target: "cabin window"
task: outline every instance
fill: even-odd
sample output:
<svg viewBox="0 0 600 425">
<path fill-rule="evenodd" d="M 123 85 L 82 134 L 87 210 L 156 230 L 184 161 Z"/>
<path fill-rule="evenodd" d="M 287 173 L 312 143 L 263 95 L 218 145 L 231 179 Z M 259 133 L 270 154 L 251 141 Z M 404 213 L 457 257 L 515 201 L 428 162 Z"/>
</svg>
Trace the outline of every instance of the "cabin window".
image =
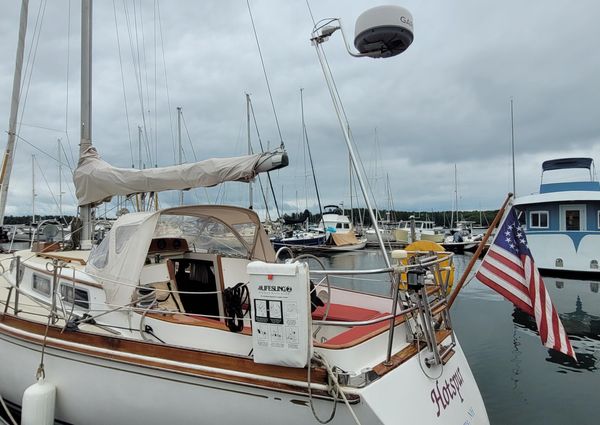
<svg viewBox="0 0 600 425">
<path fill-rule="evenodd" d="M 549 215 L 548 211 L 534 211 L 530 213 L 530 222 L 529 227 L 533 229 L 536 228 L 549 228 Z"/>
<path fill-rule="evenodd" d="M 250 245 L 253 245 L 257 234 L 257 226 L 253 223 L 243 223 L 239 224 L 236 224 L 232 226 L 244 240 L 244 241 Z"/>
<path fill-rule="evenodd" d="M 89 309 L 89 294 L 87 290 L 79 288 L 74 287 L 73 285 L 62 283 L 60 287 L 60 293 L 62 297 L 63 302 L 84 308 L 85 309 Z"/>
<path fill-rule="evenodd" d="M 90 254 L 89 261 L 95 268 L 99 269 L 103 269 L 107 265 L 109 253 L 110 232 L 94 250 Z"/>
<path fill-rule="evenodd" d="M 349 229 L 350 227 L 349 223 L 344 223 L 344 229 Z"/>
<path fill-rule="evenodd" d="M 342 227 L 342 223 L 337 223 L 336 225 L 336 229 L 341 229 Z"/>
<path fill-rule="evenodd" d="M 216 218 L 203 216 L 167 215 L 163 213 L 160 217 L 155 229 L 154 238 L 171 238 L 175 237 L 185 239 L 187 243 L 195 252 L 204 251 L 218 252 L 228 255 L 248 256 L 253 246 L 253 243 L 247 242 L 256 239 L 256 236 L 250 236 L 253 231 L 255 232 L 257 228 L 252 229 L 250 221 L 247 226 L 236 225 L 236 232 L 234 233 L 231 228 Z"/>
<path fill-rule="evenodd" d="M 44 295 L 49 296 L 51 292 L 51 284 L 50 279 L 40 276 L 36 274 L 33 274 L 33 280 L 32 284 L 33 290 Z"/>
<path fill-rule="evenodd" d="M 567 210 L 565 214 L 566 228 L 567 231 L 576 231 L 580 230 L 580 211 L 578 210 Z"/>
<path fill-rule="evenodd" d="M 600 229 L 600 209 L 597 213 L 597 228 Z"/>
<path fill-rule="evenodd" d="M 139 228 L 139 223 L 134 225 L 124 225 L 117 228 L 115 234 L 115 251 L 118 255 L 122 252 L 127 243 L 132 237 Z"/>
</svg>

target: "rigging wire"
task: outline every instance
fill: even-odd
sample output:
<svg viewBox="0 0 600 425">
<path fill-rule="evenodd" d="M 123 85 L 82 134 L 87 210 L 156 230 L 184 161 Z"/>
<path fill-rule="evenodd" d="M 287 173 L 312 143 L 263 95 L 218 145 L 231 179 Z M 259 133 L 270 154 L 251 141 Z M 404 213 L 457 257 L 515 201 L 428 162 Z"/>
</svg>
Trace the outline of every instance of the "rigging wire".
<svg viewBox="0 0 600 425">
<path fill-rule="evenodd" d="M 153 66 L 154 64 L 154 130 L 155 152 L 155 159 L 156 157 L 155 167 L 157 167 L 158 157 L 158 128 L 157 105 L 157 53 L 157 39 L 156 35 L 157 31 L 157 27 L 156 6 L 157 0 L 154 0 L 153 7 L 153 21 L 154 61 Z"/>
<path fill-rule="evenodd" d="M 64 165 L 68 167 L 69 165 L 62 162 L 58 159 L 52 155 L 38 147 L 21 136 L 17 134 L 16 138 L 24 142 L 36 150 L 40 152 L 51 159 L 62 165 Z"/>
<path fill-rule="evenodd" d="M 188 130 L 185 118 L 183 112 L 183 108 L 181 111 L 181 116 L 184 127 L 190 146 L 192 154 L 193 154 L 194 160 L 196 162 L 198 161 L 194 147 Z M 183 151 L 183 146 L 182 149 Z"/>
<path fill-rule="evenodd" d="M 303 139 L 306 143 L 306 147 L 308 152 L 309 159 L 311 167 L 313 179 L 315 187 L 316 194 L 319 207 L 319 210 L 323 224 L 325 230 L 325 223 L 323 217 L 323 211 L 315 172 L 313 160 L 310 147 L 304 116 L 303 98 L 302 93 L 303 89 L 301 89 L 300 94 L 301 92 L 302 114 Z"/>
<path fill-rule="evenodd" d="M 64 144 L 61 143 L 60 147 L 67 162 L 67 166 L 71 172 L 72 174 L 75 166 L 73 165 L 75 164 L 71 164 L 68 157 L 64 147 Z"/>
<path fill-rule="evenodd" d="M 25 86 L 25 94 L 23 98 L 23 105 L 20 112 L 20 116 L 17 134 L 19 134 L 21 129 L 21 125 L 25 111 L 34 68 L 37 55 L 37 51 L 46 9 L 46 0 L 42 0 L 38 9 L 38 13 L 36 19 L 36 23 L 34 27 L 34 31 L 32 37 L 33 40 L 29 50 L 24 73 L 25 77 L 22 81 L 21 86 L 21 91 Z M 27 83 L 25 83 L 25 79 L 27 79 Z M 30 76 L 27 76 L 28 72 Z"/>
<path fill-rule="evenodd" d="M 66 91 L 65 114 L 65 126 L 64 131 L 69 148 L 69 152 L 74 165 L 75 161 L 73 151 L 73 147 L 70 139 L 68 125 L 69 103 L 69 87 L 70 65 L 70 53 L 71 31 L 71 0 L 69 0 L 68 4 L 67 23 L 67 48 L 66 71 Z M 69 162 L 69 160 L 65 153 L 65 157 Z"/>
<path fill-rule="evenodd" d="M 125 111 L 127 126 L 128 137 L 130 152 L 132 168 L 134 168 L 134 161 L 133 148 L 130 125 L 129 113 L 127 104 L 127 100 L 125 82 L 124 74 L 123 69 L 123 63 L 122 56 L 120 39 L 118 27 L 117 13 L 116 8 L 115 0 L 113 0 L 113 8 L 116 34 L 119 60 L 122 86 Z"/>
<path fill-rule="evenodd" d="M 148 78 L 148 63 L 146 49 L 145 37 L 145 33 L 143 21 L 143 11 L 142 4 L 141 0 L 140 1 L 139 10 L 140 24 L 141 30 L 142 52 L 144 66 L 143 69 L 144 73 L 146 89 L 146 101 L 145 105 L 150 105 L 150 92 Z M 145 136 L 149 139 L 147 143 L 152 144 L 152 131 L 149 136 L 151 137 Z M 150 159 L 150 163 L 152 163 L 151 158 L 151 149 L 149 149 Z M 152 123 L 150 120 L 149 125 L 150 129 L 152 129 Z M 150 109 L 146 112 L 150 113 Z"/>
<path fill-rule="evenodd" d="M 250 5 L 250 1 L 246 0 L 247 6 L 251 21 L 252 25 L 253 31 L 257 45 L 259 54 L 266 83 L 273 112 L 275 121 L 279 136 L 281 146 L 284 147 L 284 144 L 278 118 L 275 107 L 273 98 L 265 65 L 261 49 L 260 44 L 255 25 Z"/>
<path fill-rule="evenodd" d="M 261 150 L 261 154 L 265 152 L 257 123 L 256 117 L 251 99 L 250 101 L 250 109 L 254 124 L 257 134 L 257 136 Z M 272 194 L 274 203 L 276 210 L 278 218 L 282 217 L 281 216 L 278 204 L 276 195 L 270 174 L 270 172 L 267 172 L 267 177 Z M 268 208 L 267 204 L 266 206 L 267 210 Z"/>
<path fill-rule="evenodd" d="M 60 212 L 60 205 L 58 201 L 54 195 L 53 191 L 45 175 L 45 174 L 38 161 L 34 159 L 34 162 L 37 166 L 38 170 L 39 170 L 46 185 L 54 202 L 59 210 Z M 64 219 L 64 215 L 61 215 L 61 219 L 65 220 Z M 43 214 L 39 214 L 40 216 Z"/>
<path fill-rule="evenodd" d="M 189 131 L 187 125 L 184 114 L 182 108 L 181 112 L 181 116 L 184 128 L 185 129 L 189 144 L 190 144 L 192 154 L 195 162 L 199 162 L 193 145 Z M 208 203 L 210 203 L 210 199 L 207 188 L 206 187 L 202 188 L 204 189 L 205 195 Z M 194 191 L 196 198 L 200 201 L 196 191 Z"/>
<path fill-rule="evenodd" d="M 130 48 L 134 69 L 134 73 L 136 82 L 137 93 L 140 109 L 142 121 L 142 126 L 144 130 L 145 145 L 144 146 L 150 162 L 152 162 L 148 147 L 147 131 L 146 133 L 147 126 L 145 112 L 143 87 L 142 76 L 142 66 L 140 56 L 139 39 L 138 35 L 136 5 L 135 0 L 133 2 L 133 18 L 130 17 L 130 12 L 127 7 L 126 1 L 124 0 L 123 2 L 125 14 L 127 31 L 128 33 Z M 134 34 L 132 36 L 131 20 L 133 19 Z"/>
<path fill-rule="evenodd" d="M 158 19 L 159 30 L 160 36 L 162 57 L 166 91 L 167 99 L 168 113 L 170 125 L 171 139 L 172 143 L 173 157 L 173 163 L 177 162 L 176 161 L 176 156 L 175 141 L 174 130 L 173 117 L 171 111 L 171 105 L 169 88 L 167 74 L 167 67 L 165 58 L 164 45 L 164 41 L 162 27 L 162 23 L 160 9 L 160 1 L 156 0 Z"/>
<path fill-rule="evenodd" d="M 66 186 L 73 200 L 73 203 L 76 204 L 77 202 L 76 197 L 73 191 L 73 185 L 69 184 L 66 185 Z M 72 174 L 71 176 L 64 176 L 64 170 L 61 174 L 62 177 L 66 179 L 68 182 L 68 179 L 64 177 L 68 177 L 72 178 Z"/>
</svg>

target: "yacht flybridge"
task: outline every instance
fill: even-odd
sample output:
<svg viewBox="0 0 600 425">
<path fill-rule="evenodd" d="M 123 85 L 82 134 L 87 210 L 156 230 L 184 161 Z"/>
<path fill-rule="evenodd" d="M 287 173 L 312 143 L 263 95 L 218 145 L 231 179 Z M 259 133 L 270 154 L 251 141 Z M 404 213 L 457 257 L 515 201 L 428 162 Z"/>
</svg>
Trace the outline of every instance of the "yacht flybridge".
<svg viewBox="0 0 600 425">
<path fill-rule="evenodd" d="M 91 250 L 54 250 L 59 244 L 39 245 L 1 260 L 5 282 L 0 288 L 0 377 L 0 396 L 11 407 L 22 410 L 23 423 L 53 423 L 95 424 L 214 423 L 277 423 L 392 424 L 406 422 L 424 424 L 485 424 L 489 422 L 479 390 L 451 325 L 447 299 L 452 253 L 412 252 L 409 262 L 405 251 L 395 251 L 391 261 L 383 250 L 386 266 L 375 270 L 325 270 L 311 267 L 301 258 L 279 261 L 255 212 L 234 206 L 198 205 L 121 215 L 100 244 Z M 412 17 L 407 10 L 396 6 L 371 9 L 360 16 L 355 44 L 363 56 L 390 57 L 406 49 L 412 40 Z M 91 172 L 76 172 L 77 192 L 81 206 L 99 203 L 122 190 L 130 192 L 178 188 L 190 181 L 171 174 L 149 186 L 135 173 L 126 175 L 102 162 L 84 145 L 91 162 L 81 160 L 80 168 L 92 163 Z M 217 184 L 207 175 L 228 175 L 224 180 L 246 180 L 263 171 L 286 163 L 278 153 L 265 169 L 261 156 L 216 164 L 201 171 L 208 180 L 194 184 Z M 391 296 L 383 297 L 330 287 L 328 275 L 365 275 L 378 273 L 389 277 Z M 315 27 L 313 40 L 319 52 L 322 42 L 332 34 L 331 27 Z M 91 22 L 90 0 L 83 1 L 83 22 Z M 90 131 L 89 122 L 82 113 L 83 129 Z M 91 140 L 90 134 L 82 132 L 82 142 Z M 247 166 L 239 179 L 234 171 Z M 125 178 L 124 189 L 114 181 Z"/>
</svg>

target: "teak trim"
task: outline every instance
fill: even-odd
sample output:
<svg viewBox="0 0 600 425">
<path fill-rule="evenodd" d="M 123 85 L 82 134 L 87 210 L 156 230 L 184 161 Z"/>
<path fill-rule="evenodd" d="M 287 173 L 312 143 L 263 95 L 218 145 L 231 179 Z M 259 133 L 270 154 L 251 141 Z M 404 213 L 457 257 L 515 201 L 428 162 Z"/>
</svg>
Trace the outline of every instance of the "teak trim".
<svg viewBox="0 0 600 425">
<path fill-rule="evenodd" d="M 251 358 L 240 356 L 202 351 L 195 349 L 163 345 L 151 342 L 131 340 L 119 337 L 102 335 L 83 331 L 63 332 L 61 327 L 48 326 L 48 338 L 59 339 L 66 342 L 80 344 L 88 347 L 75 347 L 51 340 L 47 340 L 47 346 L 113 361 L 118 361 L 131 364 L 181 372 L 186 374 L 256 386 L 291 392 L 305 393 L 307 388 L 268 380 L 268 378 L 282 379 L 292 381 L 306 382 L 307 372 L 306 368 L 289 368 L 280 366 L 255 363 Z M 43 337 L 46 329 L 46 325 L 3 313 L 0 317 L 0 324 Z M 242 373 L 260 375 L 256 378 L 232 375 L 222 372 L 205 371 L 183 366 L 161 363 L 161 359 L 224 370 L 229 370 Z M 327 371 L 323 368 L 313 368 L 311 372 L 311 383 L 327 385 Z M 39 339 L 26 336 L 0 328 L 0 333 L 8 334 L 14 337 L 41 345 Z M 154 358 L 158 360 L 133 359 L 120 353 L 137 355 Z M 93 348 L 99 348 L 112 351 L 110 353 L 104 353 Z"/>
</svg>

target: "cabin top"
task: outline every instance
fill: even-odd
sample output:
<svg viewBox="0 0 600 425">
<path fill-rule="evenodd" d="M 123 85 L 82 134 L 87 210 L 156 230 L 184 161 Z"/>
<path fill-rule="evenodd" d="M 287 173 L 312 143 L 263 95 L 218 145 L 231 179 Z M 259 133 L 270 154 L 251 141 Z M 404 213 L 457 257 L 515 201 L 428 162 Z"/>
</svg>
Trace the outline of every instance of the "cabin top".
<svg viewBox="0 0 600 425">
<path fill-rule="evenodd" d="M 580 168 L 591 169 L 593 165 L 593 159 L 584 157 L 579 157 L 575 158 L 562 158 L 544 161 L 542 165 L 542 172 L 553 170 L 565 169 Z"/>
</svg>

